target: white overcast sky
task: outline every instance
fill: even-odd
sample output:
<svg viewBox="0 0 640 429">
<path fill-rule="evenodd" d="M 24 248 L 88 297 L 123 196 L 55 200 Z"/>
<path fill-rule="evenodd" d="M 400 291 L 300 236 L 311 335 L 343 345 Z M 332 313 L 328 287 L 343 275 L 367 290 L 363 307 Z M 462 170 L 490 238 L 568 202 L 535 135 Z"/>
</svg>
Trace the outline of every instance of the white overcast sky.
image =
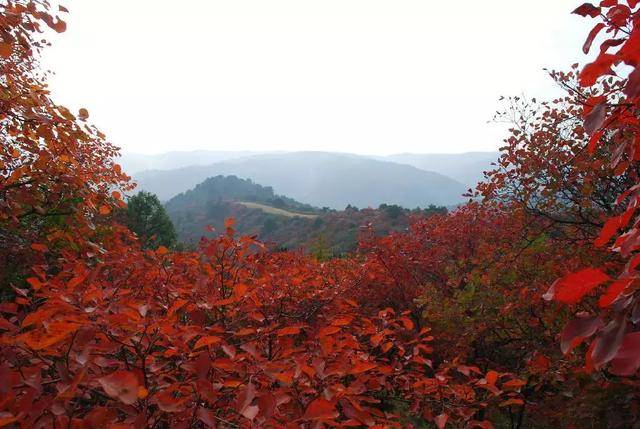
<svg viewBox="0 0 640 429">
<path fill-rule="evenodd" d="M 56 73 L 50 82 L 55 101 L 75 109 L 87 107 L 93 121 L 115 144 L 130 152 L 156 153 L 172 150 L 321 150 L 376 154 L 407 152 L 459 152 L 496 149 L 505 135 L 501 126 L 487 123 L 497 108 L 499 95 L 553 96 L 557 90 L 542 68 L 564 68 L 581 58 L 580 49 L 591 22 L 569 13 L 581 2 L 577 0 L 461 0 L 455 1 L 407 0 L 63 0 L 69 11 L 67 32 L 53 39 L 54 46 L 45 54 L 44 64 Z"/>
</svg>

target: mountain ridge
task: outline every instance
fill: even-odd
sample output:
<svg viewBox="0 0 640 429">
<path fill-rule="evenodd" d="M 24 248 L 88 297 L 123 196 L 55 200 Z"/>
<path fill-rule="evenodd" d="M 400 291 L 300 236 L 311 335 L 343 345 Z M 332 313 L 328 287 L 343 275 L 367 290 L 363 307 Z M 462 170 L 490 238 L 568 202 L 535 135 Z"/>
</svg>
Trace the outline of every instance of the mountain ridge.
<svg viewBox="0 0 640 429">
<path fill-rule="evenodd" d="M 370 228 L 375 235 L 385 235 L 393 231 L 405 231 L 412 217 L 423 217 L 447 212 L 445 208 L 432 206 L 421 210 L 410 210 L 397 206 L 384 204 L 376 208 L 359 209 L 351 206 L 339 211 L 309 206 L 286 196 L 275 194 L 271 186 L 263 186 L 248 179 L 222 175 L 209 178 L 192 189 L 176 196 L 163 205 L 172 221 L 180 241 L 188 247 L 193 247 L 202 236 L 214 236 L 225 231 L 226 219 L 232 217 L 235 221 L 234 227 L 239 235 L 255 236 L 272 248 L 299 249 L 325 257 L 341 255 L 355 250 L 362 228 Z"/>
<path fill-rule="evenodd" d="M 376 207 L 383 203 L 394 204 L 409 208 L 424 207 L 431 204 L 450 206 L 464 202 L 462 194 L 468 189 L 467 185 L 436 172 L 426 171 L 410 165 L 374 159 L 357 155 L 307 151 L 286 153 L 271 153 L 233 159 L 205 166 L 192 166 L 169 170 L 148 170 L 134 176 L 140 188 L 157 194 L 161 200 L 166 201 L 177 194 L 193 187 L 207 178 L 218 175 L 232 175 L 253 180 L 257 183 L 269 183 L 276 192 L 313 206 L 341 209 L 349 205 L 361 207 Z"/>
</svg>

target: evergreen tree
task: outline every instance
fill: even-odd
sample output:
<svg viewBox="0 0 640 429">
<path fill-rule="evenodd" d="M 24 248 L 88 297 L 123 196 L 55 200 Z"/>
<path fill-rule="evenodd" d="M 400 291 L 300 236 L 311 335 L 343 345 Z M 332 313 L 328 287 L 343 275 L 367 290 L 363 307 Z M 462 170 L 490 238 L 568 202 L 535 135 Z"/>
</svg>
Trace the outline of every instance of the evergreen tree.
<svg viewBox="0 0 640 429">
<path fill-rule="evenodd" d="M 152 248 L 156 248 L 161 245 L 170 248 L 175 247 L 177 243 L 176 234 L 173 225 L 164 208 L 156 195 L 145 191 L 142 191 L 128 199 L 126 223 L 130 230 L 136 233 L 145 247 Z"/>
</svg>

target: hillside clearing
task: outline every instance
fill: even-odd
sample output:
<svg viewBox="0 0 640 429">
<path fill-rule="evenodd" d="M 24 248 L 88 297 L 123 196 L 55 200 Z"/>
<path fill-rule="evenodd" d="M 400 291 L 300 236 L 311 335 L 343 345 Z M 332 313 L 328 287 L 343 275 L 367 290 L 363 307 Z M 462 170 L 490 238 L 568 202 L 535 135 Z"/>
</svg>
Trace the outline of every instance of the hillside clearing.
<svg viewBox="0 0 640 429">
<path fill-rule="evenodd" d="M 318 217 L 318 215 L 312 214 L 308 214 L 293 212 L 282 209 L 269 206 L 258 203 L 252 202 L 240 202 L 240 201 L 236 203 L 252 209 L 259 209 L 265 212 L 270 214 L 279 215 L 287 217 L 301 217 L 305 218 L 314 219 Z"/>
</svg>

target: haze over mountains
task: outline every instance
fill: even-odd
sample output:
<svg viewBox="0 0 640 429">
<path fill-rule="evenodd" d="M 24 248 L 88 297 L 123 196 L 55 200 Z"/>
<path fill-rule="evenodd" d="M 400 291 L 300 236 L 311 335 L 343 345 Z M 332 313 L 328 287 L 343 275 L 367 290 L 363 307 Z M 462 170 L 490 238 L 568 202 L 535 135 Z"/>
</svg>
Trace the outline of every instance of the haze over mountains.
<svg viewBox="0 0 640 429">
<path fill-rule="evenodd" d="M 460 154 L 420 154 L 406 153 L 390 155 L 380 159 L 410 165 L 423 170 L 432 171 L 445 175 L 465 184 L 469 187 L 474 187 L 477 183 L 483 179 L 483 172 L 491 169 L 491 164 L 497 160 L 499 156 L 499 152 L 468 152 Z"/>
<path fill-rule="evenodd" d="M 311 152 L 254 153 L 249 152 L 196 151 L 192 152 L 175 152 L 149 156 L 125 154 L 121 161 L 125 170 L 132 174 L 140 189 L 155 193 L 163 201 L 190 189 L 210 177 L 221 175 L 233 175 L 252 180 L 256 183 L 272 187 L 278 193 L 315 206 L 342 209 L 348 205 L 360 207 L 376 207 L 382 204 L 396 204 L 408 208 L 425 207 L 431 204 L 449 206 L 456 205 L 466 200 L 462 194 L 482 177 L 482 172 L 491 168 L 491 164 L 498 156 L 498 152 L 480 152 L 461 154 L 401 154 L 384 157 L 373 157 L 343 153 Z"/>
</svg>

